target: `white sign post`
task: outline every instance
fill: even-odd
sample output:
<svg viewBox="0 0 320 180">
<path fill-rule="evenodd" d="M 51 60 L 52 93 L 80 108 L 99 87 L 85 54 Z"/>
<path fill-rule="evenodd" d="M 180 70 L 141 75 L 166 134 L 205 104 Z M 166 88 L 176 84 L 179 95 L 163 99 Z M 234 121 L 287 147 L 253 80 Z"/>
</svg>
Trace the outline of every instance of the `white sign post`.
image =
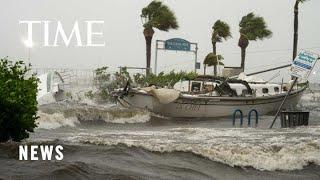
<svg viewBox="0 0 320 180">
<path fill-rule="evenodd" d="M 290 94 L 292 90 L 298 79 L 298 78 L 307 79 L 309 76 L 316 62 L 319 58 L 319 57 L 317 54 L 306 51 L 301 51 L 297 57 L 295 59 L 291 67 L 291 74 L 294 78 L 294 82 L 291 85 L 279 108 L 270 127 L 271 128 L 272 128 L 286 100 Z"/>
</svg>

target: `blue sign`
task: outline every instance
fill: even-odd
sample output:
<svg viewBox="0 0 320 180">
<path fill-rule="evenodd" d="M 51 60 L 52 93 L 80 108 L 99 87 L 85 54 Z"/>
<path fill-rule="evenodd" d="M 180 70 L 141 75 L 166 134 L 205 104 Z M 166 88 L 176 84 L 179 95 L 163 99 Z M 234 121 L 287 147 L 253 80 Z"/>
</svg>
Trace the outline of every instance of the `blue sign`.
<svg viewBox="0 0 320 180">
<path fill-rule="evenodd" d="M 184 51 L 189 51 L 191 50 L 191 46 L 189 41 L 179 38 L 174 38 L 172 39 L 166 40 L 165 43 L 165 49 L 167 50 Z"/>
</svg>

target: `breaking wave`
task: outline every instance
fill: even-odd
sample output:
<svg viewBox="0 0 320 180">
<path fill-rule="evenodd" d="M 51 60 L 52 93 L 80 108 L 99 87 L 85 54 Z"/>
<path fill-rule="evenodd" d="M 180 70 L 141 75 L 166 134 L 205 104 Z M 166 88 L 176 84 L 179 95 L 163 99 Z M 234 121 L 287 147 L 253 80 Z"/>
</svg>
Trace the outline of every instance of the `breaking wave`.
<svg viewBox="0 0 320 180">
<path fill-rule="evenodd" d="M 103 120 L 108 123 L 113 123 L 122 124 L 129 123 L 127 124 L 134 123 L 144 123 L 149 121 L 150 119 L 150 114 L 148 113 L 146 114 L 139 114 L 135 115 L 132 117 L 115 118 L 111 119 L 110 118 L 108 119 Z"/>
<path fill-rule="evenodd" d="M 124 124 L 129 123 L 147 123 L 150 119 L 150 113 L 141 110 L 133 109 L 123 109 L 115 107 L 105 106 L 100 107 L 96 106 L 82 105 L 74 105 L 68 106 L 56 104 L 52 104 L 45 107 L 43 105 L 38 112 L 39 120 L 37 118 L 38 128 L 47 129 L 54 129 L 62 127 L 74 127 L 82 123 L 93 123 L 97 122 L 112 123 Z"/>
<path fill-rule="evenodd" d="M 45 113 L 41 111 L 38 111 L 38 115 L 39 117 L 36 122 L 37 122 L 38 128 L 45 129 L 54 129 L 62 127 L 67 127 L 65 126 L 71 127 L 75 127 L 79 122 L 77 118 L 75 117 L 73 117 L 65 118 L 63 114 L 61 113 L 55 113 L 51 114 Z"/>
<path fill-rule="evenodd" d="M 320 165 L 320 127 L 311 127 L 307 128 L 298 128 L 293 130 L 289 129 L 283 130 L 242 129 L 231 129 L 216 128 L 212 129 L 202 128 L 175 128 L 167 130 L 157 131 L 149 131 L 137 132 L 133 131 L 101 132 L 97 134 L 80 133 L 68 139 L 72 142 L 99 145 L 107 145 L 111 146 L 123 144 L 129 147 L 140 147 L 150 151 L 161 152 L 173 152 L 177 151 L 186 152 L 190 152 L 231 166 L 250 167 L 260 170 L 266 170 L 270 171 L 277 170 L 295 170 L 300 169 L 312 163 Z"/>
<path fill-rule="evenodd" d="M 319 101 L 320 103 L 320 92 L 314 91 L 309 91 L 311 92 L 304 93 L 304 94 L 301 99 L 298 105 L 298 108 L 303 109 L 301 110 L 315 111 L 319 112 L 320 110 Z"/>
</svg>

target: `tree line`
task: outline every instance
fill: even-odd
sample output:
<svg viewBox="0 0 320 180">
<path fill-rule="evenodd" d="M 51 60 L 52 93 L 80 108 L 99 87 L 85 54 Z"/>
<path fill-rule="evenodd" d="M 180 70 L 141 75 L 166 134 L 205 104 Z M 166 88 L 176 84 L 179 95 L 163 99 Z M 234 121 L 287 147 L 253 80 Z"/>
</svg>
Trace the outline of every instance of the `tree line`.
<svg viewBox="0 0 320 180">
<path fill-rule="evenodd" d="M 146 74 L 149 75 L 151 67 L 151 51 L 152 39 L 155 32 L 154 29 L 155 28 L 161 31 L 168 31 L 172 29 L 178 29 L 179 27 L 177 19 L 174 12 L 166 5 L 159 1 L 155 0 L 141 10 L 141 17 L 143 21 L 143 26 L 144 28 L 143 33 L 145 38 L 146 44 Z M 263 40 L 272 36 L 272 31 L 268 28 L 266 23 L 263 17 L 258 16 L 251 12 L 243 17 L 239 23 L 239 31 L 240 35 L 239 39 L 238 44 L 241 50 L 241 63 L 240 67 L 242 72 L 244 72 L 245 68 L 246 51 L 248 46 L 251 41 Z M 217 49 L 216 45 L 232 37 L 230 30 L 230 26 L 225 22 L 221 20 L 217 20 L 214 24 L 212 28 L 212 34 L 211 38 L 212 46 L 212 52 L 208 53 L 205 58 L 203 62 L 204 66 L 204 75 L 206 72 L 206 66 L 214 66 L 214 75 L 217 76 L 217 65 L 222 65 L 223 56 L 217 53 Z M 298 37 L 298 19 L 299 5 L 307 1 L 308 0 L 295 0 L 294 11 L 294 22 L 293 55 L 293 59 L 297 56 Z"/>
</svg>

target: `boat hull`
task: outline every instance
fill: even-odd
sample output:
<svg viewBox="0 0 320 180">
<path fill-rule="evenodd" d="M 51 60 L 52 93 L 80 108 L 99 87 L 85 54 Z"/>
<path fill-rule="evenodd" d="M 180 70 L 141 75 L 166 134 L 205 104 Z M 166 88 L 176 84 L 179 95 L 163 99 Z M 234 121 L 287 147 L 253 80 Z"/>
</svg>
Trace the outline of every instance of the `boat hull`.
<svg viewBox="0 0 320 180">
<path fill-rule="evenodd" d="M 136 108 L 147 109 L 152 112 L 165 116 L 169 117 L 184 118 L 200 118 L 221 117 L 230 116 L 238 109 L 242 110 L 244 117 L 253 109 L 257 110 L 260 115 L 271 113 L 276 111 L 280 105 L 285 95 L 285 94 L 278 95 L 272 96 L 255 98 L 249 97 L 184 97 L 180 97 L 176 100 L 168 104 L 162 104 L 153 96 L 145 93 L 137 92 L 130 92 L 128 95 L 121 98 L 119 98 L 119 102 L 126 107 L 132 107 Z M 295 107 L 298 103 L 302 95 L 305 88 L 294 91 L 290 94 L 285 104 L 284 103 L 284 108 L 291 108 Z"/>
</svg>

